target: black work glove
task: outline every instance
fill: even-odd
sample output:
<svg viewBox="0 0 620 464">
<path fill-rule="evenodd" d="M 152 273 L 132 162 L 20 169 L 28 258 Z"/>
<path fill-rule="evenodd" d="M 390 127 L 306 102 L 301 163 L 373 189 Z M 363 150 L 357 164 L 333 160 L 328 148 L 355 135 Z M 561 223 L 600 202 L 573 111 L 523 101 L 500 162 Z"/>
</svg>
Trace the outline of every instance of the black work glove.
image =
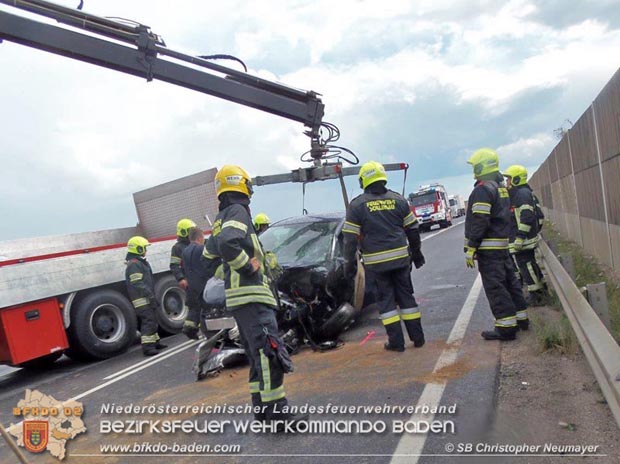
<svg viewBox="0 0 620 464">
<path fill-rule="evenodd" d="M 412 253 L 412 261 L 415 266 L 416 270 L 422 267 L 425 263 L 425 259 L 421 251 L 417 250 Z"/>
</svg>

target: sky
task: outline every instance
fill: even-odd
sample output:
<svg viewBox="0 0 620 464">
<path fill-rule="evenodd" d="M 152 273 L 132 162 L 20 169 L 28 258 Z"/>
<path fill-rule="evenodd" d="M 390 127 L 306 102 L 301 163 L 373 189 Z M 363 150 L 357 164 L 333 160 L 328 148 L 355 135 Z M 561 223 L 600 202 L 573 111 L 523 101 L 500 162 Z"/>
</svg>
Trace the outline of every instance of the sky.
<svg viewBox="0 0 620 464">
<path fill-rule="evenodd" d="M 478 148 L 488 146 L 498 150 L 501 165 L 522 164 L 533 172 L 559 141 L 553 131 L 578 119 L 618 68 L 617 52 L 620 48 L 620 0 L 563 1 L 331 0 L 228 0 L 224 2 L 143 0 L 84 0 L 84 11 L 102 16 L 127 18 L 145 24 L 164 38 L 168 48 L 193 55 L 224 53 L 241 58 L 251 74 L 322 94 L 326 120 L 337 125 L 342 133 L 338 143 L 354 151 L 362 163 L 371 160 L 409 163 L 405 194 L 433 181 L 445 184 L 449 194 L 469 195 L 473 180 L 467 158 Z M 241 164 L 252 176 L 282 173 L 305 165 L 298 159 L 310 146 L 301 124 L 163 82 L 142 79 L 4 41 L 0 46 L 0 190 L 0 240 L 5 240 L 133 226 L 138 222 L 131 193 L 223 164 Z M 308 184 L 304 200 L 300 184 L 258 187 L 253 198 L 253 210 L 266 212 L 273 221 L 301 213 L 303 205 L 310 213 L 344 210 L 338 181 Z M 400 192 L 403 188 L 402 172 L 389 175 L 389 186 Z M 347 179 L 349 198 L 361 193 L 354 177 Z M 14 8 L 1 4 L 0 11 L 17 12 Z M 240 70 L 234 61 L 218 63 Z M 80 1 L 58 2 L 74 8 Z"/>
</svg>

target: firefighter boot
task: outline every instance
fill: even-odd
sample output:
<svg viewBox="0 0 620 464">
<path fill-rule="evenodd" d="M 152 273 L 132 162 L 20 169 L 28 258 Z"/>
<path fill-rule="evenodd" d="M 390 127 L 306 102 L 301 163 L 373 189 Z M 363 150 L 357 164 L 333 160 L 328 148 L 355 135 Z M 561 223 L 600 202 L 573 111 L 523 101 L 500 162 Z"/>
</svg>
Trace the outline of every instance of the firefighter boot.
<svg viewBox="0 0 620 464">
<path fill-rule="evenodd" d="M 155 345 L 155 348 L 158 350 L 162 350 L 168 348 L 168 345 L 164 344 L 160 341 L 158 340 Z"/>
<path fill-rule="evenodd" d="M 529 330 L 529 319 L 519 319 L 518 321 L 517 319 L 518 329 L 520 330 L 525 331 Z"/>
<path fill-rule="evenodd" d="M 199 337 L 199 329 L 198 325 L 194 322 L 189 320 L 185 320 L 182 329 L 183 334 L 188 338 L 193 340 L 197 340 Z"/>
<path fill-rule="evenodd" d="M 545 303 L 545 294 L 543 290 L 537 290 L 535 291 L 530 291 L 529 294 L 527 301 L 528 305 L 534 307 L 539 306 L 543 306 Z"/>
<path fill-rule="evenodd" d="M 142 344 L 142 351 L 144 356 L 153 356 L 158 354 L 158 351 L 155 343 L 146 343 Z"/>
<path fill-rule="evenodd" d="M 384 324 L 386 332 L 388 336 L 388 342 L 384 346 L 385 349 L 389 351 L 395 351 L 400 352 L 404 351 L 404 338 L 400 318 L 396 321 L 386 324 L 384 319 Z"/>
<path fill-rule="evenodd" d="M 418 348 L 423 346 L 425 343 L 425 339 L 424 334 L 421 323 L 421 318 L 410 320 L 405 319 L 404 323 L 410 340 L 414 343 L 414 347 Z"/>
<path fill-rule="evenodd" d="M 495 327 L 494 330 L 487 331 L 483 331 L 481 335 L 486 340 L 495 340 L 508 341 L 516 339 L 516 328 L 511 328 Z"/>
</svg>

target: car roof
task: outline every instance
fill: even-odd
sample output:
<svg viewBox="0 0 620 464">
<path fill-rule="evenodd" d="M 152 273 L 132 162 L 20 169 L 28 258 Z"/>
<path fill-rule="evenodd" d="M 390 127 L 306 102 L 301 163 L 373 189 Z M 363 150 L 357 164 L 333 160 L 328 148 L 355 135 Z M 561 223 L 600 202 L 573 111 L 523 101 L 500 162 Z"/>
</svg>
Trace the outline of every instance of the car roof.
<svg viewBox="0 0 620 464">
<path fill-rule="evenodd" d="M 308 223 L 317 222 L 329 222 L 333 221 L 335 222 L 344 220 L 345 216 L 344 210 L 339 212 L 327 213 L 320 213 L 305 215 L 290 217 L 274 223 L 272 226 L 283 226 L 287 225 Z"/>
</svg>

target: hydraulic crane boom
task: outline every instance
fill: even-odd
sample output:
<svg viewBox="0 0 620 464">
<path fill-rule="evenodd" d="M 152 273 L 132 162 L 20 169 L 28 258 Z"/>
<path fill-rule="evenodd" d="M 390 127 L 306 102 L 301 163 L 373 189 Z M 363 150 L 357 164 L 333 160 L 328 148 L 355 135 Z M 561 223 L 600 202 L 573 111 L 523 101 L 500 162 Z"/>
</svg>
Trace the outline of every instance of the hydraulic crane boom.
<svg viewBox="0 0 620 464">
<path fill-rule="evenodd" d="M 324 105 L 316 92 L 295 89 L 219 65 L 203 59 L 168 49 L 161 37 L 151 32 L 148 26 L 137 24 L 129 24 L 97 16 L 42 0 L 0 0 L 4 4 L 54 19 L 62 23 L 91 32 L 87 34 L 44 23 L 0 10 L 0 41 L 6 40 L 147 79 L 157 79 L 267 112 L 304 124 L 309 129 L 305 132 L 311 139 L 311 150 L 319 150 L 321 145 L 319 133 L 324 113 Z M 102 37 L 93 37 L 92 32 Z"/>
</svg>

